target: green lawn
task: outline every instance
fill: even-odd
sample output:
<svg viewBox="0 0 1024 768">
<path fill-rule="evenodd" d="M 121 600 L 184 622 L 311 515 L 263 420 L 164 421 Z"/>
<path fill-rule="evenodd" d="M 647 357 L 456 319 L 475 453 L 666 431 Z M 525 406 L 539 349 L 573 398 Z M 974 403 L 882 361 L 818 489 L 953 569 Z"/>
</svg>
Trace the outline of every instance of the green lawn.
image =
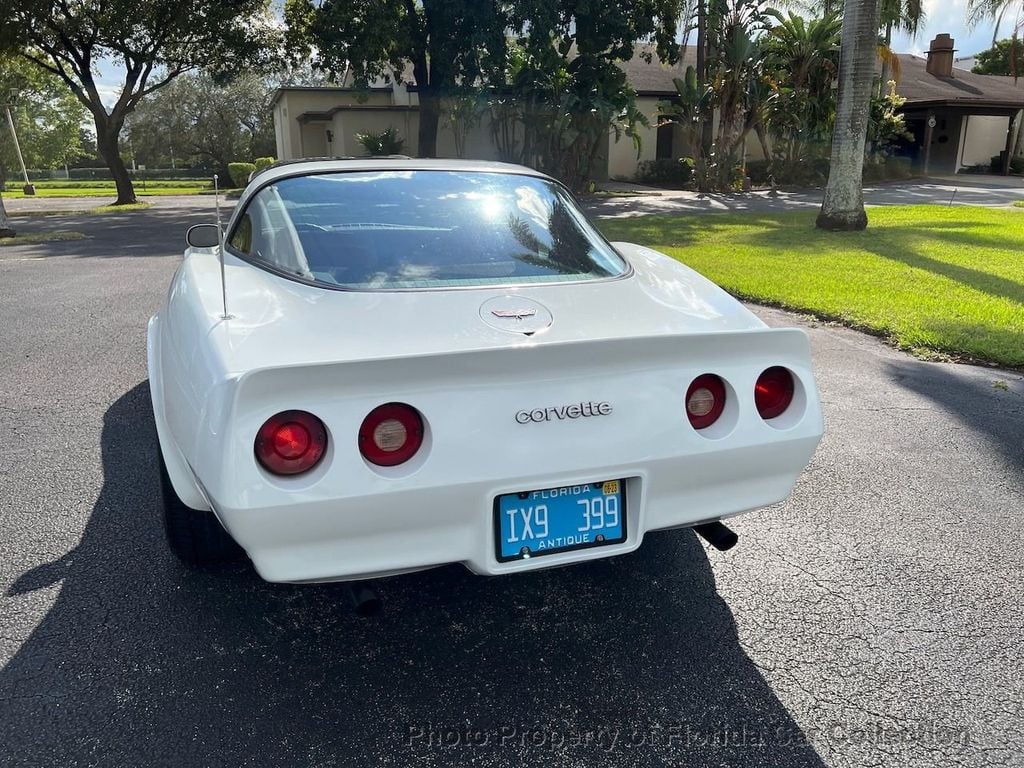
<svg viewBox="0 0 1024 768">
<path fill-rule="evenodd" d="M 610 239 L 636 242 L 661 250 L 691 266 L 738 297 L 810 313 L 883 335 L 900 347 L 927 357 L 941 356 L 998 363 L 1005 366 L 1024 367 L 1024 210 L 970 207 L 902 206 L 869 208 L 869 229 L 858 233 L 828 233 L 814 229 L 815 212 L 657 216 L 600 220 L 600 227 Z"/>
<path fill-rule="evenodd" d="M 46 232 L 18 235 L 8 238 L 0 238 L 0 247 L 34 244 L 57 241 L 62 241 L 86 239 L 86 235 L 73 231 L 55 231 L 51 232 Z"/>
<path fill-rule="evenodd" d="M 116 193 L 115 183 L 110 181 L 47 180 L 34 182 L 37 197 L 60 197 L 111 196 Z M 212 187 L 212 182 L 204 180 L 162 180 L 146 181 L 136 180 L 134 184 L 137 195 L 168 195 L 197 194 Z M 3 195 L 10 198 L 20 198 L 25 197 L 22 191 L 23 184 L 15 181 L 8 181 L 7 188 Z"/>
</svg>

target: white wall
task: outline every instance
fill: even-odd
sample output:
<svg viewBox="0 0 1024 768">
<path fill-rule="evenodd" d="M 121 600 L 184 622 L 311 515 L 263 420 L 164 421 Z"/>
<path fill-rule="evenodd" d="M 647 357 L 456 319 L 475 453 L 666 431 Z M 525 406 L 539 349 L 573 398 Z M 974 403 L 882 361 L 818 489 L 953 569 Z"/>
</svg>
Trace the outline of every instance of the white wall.
<svg viewBox="0 0 1024 768">
<path fill-rule="evenodd" d="M 302 124 L 297 119 L 300 115 L 310 112 L 326 113 L 339 106 L 358 105 L 386 107 L 391 104 L 391 94 L 387 92 L 371 92 L 365 95 L 365 100 L 360 102 L 356 93 L 347 90 L 325 88 L 306 90 L 285 90 L 279 96 L 274 108 L 275 131 L 278 159 L 283 160 L 324 155 L 328 149 L 323 131 L 330 128 L 335 134 L 335 140 L 330 149 L 332 154 L 344 154 L 338 141 L 338 131 L 333 126 L 333 121 L 319 121 Z"/>
<path fill-rule="evenodd" d="M 332 154 L 338 156 L 363 156 L 365 151 L 355 138 L 356 133 L 379 133 L 390 128 L 396 129 L 400 138 L 404 141 L 402 153 L 412 156 L 417 154 L 418 113 L 414 110 L 383 107 L 371 107 L 353 106 L 336 112 L 330 125 L 335 138 L 332 147 Z"/>
<path fill-rule="evenodd" d="M 1010 118 L 1002 116 L 970 116 L 965 118 L 966 126 L 962 140 L 963 151 L 957 168 L 982 164 L 988 165 L 992 157 L 997 155 L 1005 149 L 1008 128 Z"/>
<path fill-rule="evenodd" d="M 396 128 L 405 142 L 403 152 L 411 156 L 418 154 L 418 110 L 405 107 L 404 101 L 415 107 L 418 102 L 416 94 L 401 89 L 396 93 L 372 92 L 361 102 L 354 92 L 337 89 L 314 89 L 310 90 L 285 90 L 280 95 L 274 110 L 277 157 L 282 160 L 329 155 L 342 156 L 361 156 L 365 152 L 355 139 L 356 132 L 378 132 L 390 127 Z M 657 146 L 658 97 L 639 97 L 636 104 L 650 121 L 650 128 L 639 128 L 642 144 L 639 160 L 631 138 L 623 136 L 617 142 L 609 135 L 608 176 L 633 179 L 636 174 L 638 161 L 655 159 Z M 488 116 L 484 115 L 467 137 L 464 155 L 466 159 L 497 160 L 498 156 L 493 140 Z M 438 131 L 438 157 L 456 157 L 454 136 L 442 117 Z M 332 113 L 329 118 L 300 123 L 296 118 L 306 113 Z M 680 156 L 686 153 L 677 130 L 673 143 L 673 155 Z M 330 129 L 334 140 L 328 145 L 325 134 Z"/>
<path fill-rule="evenodd" d="M 636 175 L 638 163 L 647 160 L 654 160 L 656 156 L 658 112 L 657 105 L 661 99 L 653 97 L 637 97 L 636 102 L 637 107 L 648 119 L 650 124 L 649 128 L 639 127 L 637 132 L 642 141 L 639 158 L 635 147 L 631 138 L 623 135 L 616 142 L 613 133 L 609 137 L 608 177 L 612 179 L 633 179 Z M 673 146 L 674 154 L 677 148 Z"/>
</svg>

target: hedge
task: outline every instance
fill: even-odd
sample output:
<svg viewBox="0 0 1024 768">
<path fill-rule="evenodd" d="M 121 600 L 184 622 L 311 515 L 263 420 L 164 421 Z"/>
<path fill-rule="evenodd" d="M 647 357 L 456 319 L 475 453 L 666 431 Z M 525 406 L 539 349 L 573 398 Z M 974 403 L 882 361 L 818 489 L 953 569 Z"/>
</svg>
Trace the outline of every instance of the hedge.
<svg viewBox="0 0 1024 768">
<path fill-rule="evenodd" d="M 256 164 L 247 162 L 234 162 L 228 164 L 228 171 L 234 186 L 240 188 L 246 186 L 250 175 L 256 170 Z"/>
</svg>

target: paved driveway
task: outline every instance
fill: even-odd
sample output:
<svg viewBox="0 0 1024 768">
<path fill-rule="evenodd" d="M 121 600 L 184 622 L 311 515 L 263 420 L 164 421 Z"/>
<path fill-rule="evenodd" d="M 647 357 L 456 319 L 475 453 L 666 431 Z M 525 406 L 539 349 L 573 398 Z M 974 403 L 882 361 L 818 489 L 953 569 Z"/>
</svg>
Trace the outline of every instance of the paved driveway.
<svg viewBox="0 0 1024 768">
<path fill-rule="evenodd" d="M 755 212 L 780 210 L 819 209 L 822 201 L 823 190 L 808 190 L 796 192 L 779 192 L 775 195 L 762 191 L 739 194 L 699 194 L 694 192 L 663 190 L 632 185 L 611 183 L 608 188 L 643 191 L 643 196 L 588 200 L 587 205 L 592 214 L 602 216 L 628 216 L 650 214 L 725 212 Z M 1005 206 L 1024 200 L 1024 177 L 951 176 L 869 186 L 864 189 L 866 204 L 871 205 L 903 205 L 916 204 Z"/>
<path fill-rule="evenodd" d="M 365 766 L 369 765 L 720 766 L 1024 766 L 1019 728 L 1024 707 L 1022 589 L 1024 381 L 996 370 L 917 362 L 866 336 L 759 308 L 770 325 L 804 324 L 811 336 L 829 432 L 789 501 L 736 520 L 742 543 L 729 553 L 709 552 L 689 531 L 652 534 L 639 552 L 621 559 L 513 578 L 474 578 L 455 566 L 385 581 L 385 615 L 369 622 L 350 615 L 342 586 L 268 586 L 243 567 L 223 575 L 187 572 L 168 555 L 157 515 L 153 428 L 146 385 L 144 328 L 176 266 L 183 228 L 209 214 L 151 211 L 122 222 L 96 223 L 92 241 L 0 251 L 0 766 Z"/>
</svg>

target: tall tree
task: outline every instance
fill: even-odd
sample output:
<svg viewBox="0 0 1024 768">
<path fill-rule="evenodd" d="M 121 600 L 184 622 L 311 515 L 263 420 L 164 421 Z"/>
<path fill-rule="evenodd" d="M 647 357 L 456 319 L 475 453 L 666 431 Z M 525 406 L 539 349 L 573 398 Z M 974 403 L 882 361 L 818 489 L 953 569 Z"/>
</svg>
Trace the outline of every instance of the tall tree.
<svg viewBox="0 0 1024 768">
<path fill-rule="evenodd" d="M 14 237 L 16 233 L 12 226 L 3 201 L 2 191 L 0 191 L 0 239 Z M 5 56 L 12 54 L 16 50 L 14 46 L 12 36 L 0 33 L 0 61 Z"/>
<path fill-rule="evenodd" d="M 772 152 L 765 151 L 766 159 L 773 160 L 772 169 L 778 178 L 792 178 L 797 167 L 810 160 L 827 155 L 835 117 L 834 87 L 838 71 L 842 19 L 835 13 L 808 20 L 791 12 L 786 15 L 772 9 L 769 13 L 777 22 L 764 37 L 764 68 L 778 91 L 767 112 L 767 121 L 774 147 Z"/>
<path fill-rule="evenodd" d="M 898 69 L 893 70 L 894 66 L 898 67 L 898 61 L 891 52 L 892 37 L 893 31 L 907 32 L 912 39 L 916 37 L 925 20 L 926 16 L 923 0 L 880 0 L 880 20 L 882 35 L 882 66 L 878 92 L 880 96 L 884 94 L 891 69 L 898 76 Z"/>
<path fill-rule="evenodd" d="M 444 97 L 455 92 L 461 84 L 470 85 L 489 71 L 501 66 L 504 60 L 506 21 L 503 4 L 496 0 L 286 0 L 285 13 L 291 49 L 301 57 L 315 49 L 319 66 L 340 80 L 348 74 L 357 86 L 365 87 L 380 79 L 403 80 L 406 66 L 410 65 L 419 103 L 418 155 L 429 157 L 437 155 L 437 132 Z"/>
<path fill-rule="evenodd" d="M 864 206 L 862 181 L 866 136 L 870 115 L 870 104 L 875 76 L 880 8 L 880 0 L 846 0 L 843 17 L 835 126 L 833 137 L 829 177 L 821 210 L 817 218 L 817 227 L 830 230 L 859 230 L 867 227 L 867 218 Z"/>
<path fill-rule="evenodd" d="M 196 163 L 216 170 L 227 179 L 227 164 L 234 161 L 252 161 L 255 157 L 273 155 L 275 151 L 273 116 L 270 102 L 275 86 L 270 79 L 258 73 L 245 73 L 224 84 L 218 83 L 205 71 L 185 74 L 167 87 L 141 101 L 131 118 L 127 130 L 135 157 L 146 165 L 166 167 L 171 161 Z"/>
<path fill-rule="evenodd" d="M 703 79 L 699 67 L 687 67 L 686 76 L 675 81 L 679 97 L 659 106 L 661 120 L 682 126 L 693 161 L 694 178 L 698 191 L 705 192 L 732 189 L 743 177 L 743 147 L 750 130 L 757 131 L 764 147 L 764 122 L 770 101 L 777 100 L 778 85 L 766 77 L 763 45 L 766 39 L 768 17 L 763 0 L 714 0 L 704 12 L 704 46 L 707 50 Z M 717 131 L 709 132 L 717 117 Z"/>
<path fill-rule="evenodd" d="M 977 62 L 971 71 L 977 74 L 987 74 L 1019 77 L 1024 76 L 1024 46 L 1015 34 L 1012 38 L 997 41 L 993 47 L 977 54 Z"/>
<path fill-rule="evenodd" d="M 19 40 L 29 47 L 23 55 L 40 67 L 62 79 L 94 118 L 98 148 L 117 185 L 117 205 L 135 202 L 135 191 L 120 151 L 119 138 L 126 119 L 143 97 L 171 83 L 177 76 L 200 65 L 227 71 L 251 66 L 260 49 L 261 36 L 269 33 L 270 20 L 264 15 L 268 0 L 18 0 L 0 19 L 0 38 Z M 105 61 L 121 65 L 124 79 L 112 104 L 106 104 L 96 80 L 97 68 Z"/>
<path fill-rule="evenodd" d="M 676 35 L 687 4 L 686 0 L 637 0 L 627 3 L 609 3 L 602 0 L 516 0 L 510 3 L 511 27 L 524 51 L 526 66 L 503 84 L 511 87 L 511 95 L 525 94 L 521 117 L 524 127 L 524 161 L 556 176 L 577 190 L 589 180 L 595 159 L 611 133 L 617 139 L 624 133 L 639 148 L 636 126 L 646 124 L 648 119 L 636 108 L 635 93 L 618 63 L 640 56 L 650 61 L 657 55 L 663 62 L 676 63 L 681 52 Z M 637 50 L 637 41 L 648 44 Z"/>
</svg>

